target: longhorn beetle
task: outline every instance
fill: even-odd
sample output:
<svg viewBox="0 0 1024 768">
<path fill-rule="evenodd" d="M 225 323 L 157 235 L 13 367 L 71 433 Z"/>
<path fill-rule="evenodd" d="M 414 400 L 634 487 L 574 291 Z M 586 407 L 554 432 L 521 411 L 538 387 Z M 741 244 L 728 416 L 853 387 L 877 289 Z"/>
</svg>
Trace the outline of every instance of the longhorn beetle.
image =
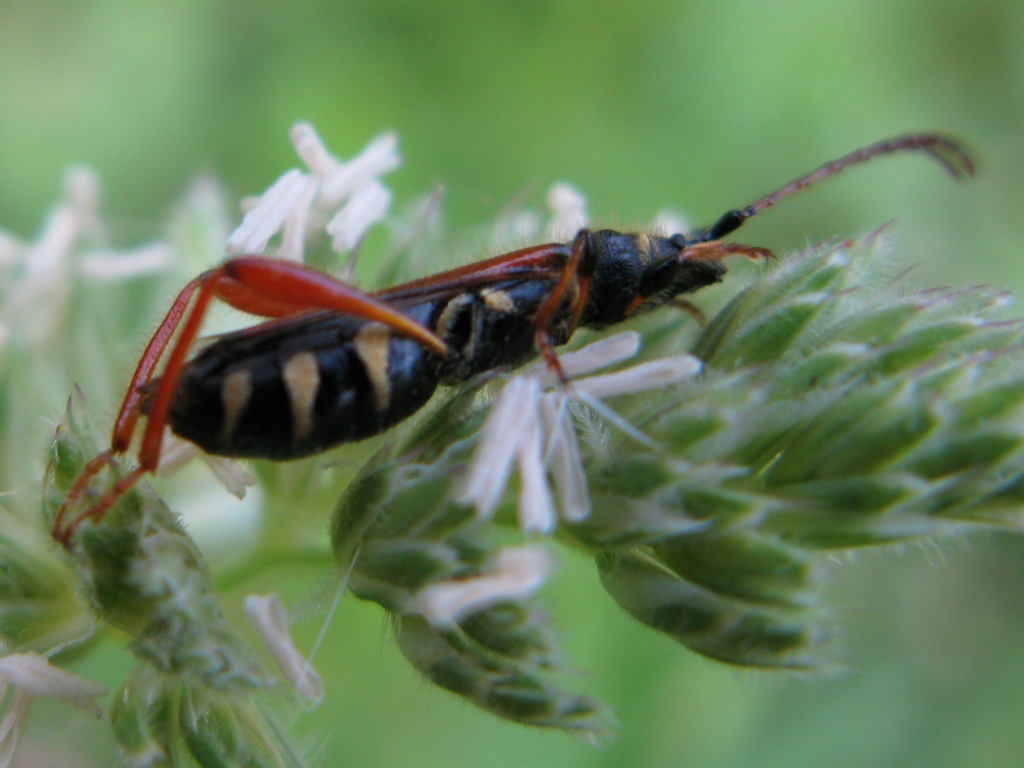
<svg viewBox="0 0 1024 768">
<path fill-rule="evenodd" d="M 949 138 L 934 134 L 911 134 L 875 143 L 825 164 L 741 209 L 728 211 L 708 228 L 669 236 L 581 229 L 571 242 L 533 246 L 369 294 L 299 264 L 254 256 L 235 257 L 191 280 L 177 296 L 141 357 L 114 425 L 110 448 L 87 463 L 54 518 L 53 536 L 67 547 L 77 526 L 87 518 L 96 521 L 145 474 L 157 469 L 165 426 L 211 454 L 289 460 L 320 452 L 334 445 L 371 437 L 409 417 L 426 403 L 439 384 L 452 385 L 491 369 L 517 367 L 538 354 L 566 381 L 554 349 L 568 341 L 577 327 L 602 328 L 673 302 L 695 312 L 681 297 L 723 279 L 725 257 L 734 253 L 762 259 L 771 255 L 767 249 L 721 242 L 748 219 L 808 185 L 876 156 L 909 150 L 925 151 L 956 178 L 974 175 L 974 165 L 965 150 Z M 211 299 L 268 321 L 221 337 L 187 360 Z M 129 449 L 140 416 L 147 416 L 136 467 L 119 478 L 102 495 L 87 494 L 86 508 L 68 519 L 94 477 Z M 167 352 L 162 373 L 154 372 Z"/>
</svg>

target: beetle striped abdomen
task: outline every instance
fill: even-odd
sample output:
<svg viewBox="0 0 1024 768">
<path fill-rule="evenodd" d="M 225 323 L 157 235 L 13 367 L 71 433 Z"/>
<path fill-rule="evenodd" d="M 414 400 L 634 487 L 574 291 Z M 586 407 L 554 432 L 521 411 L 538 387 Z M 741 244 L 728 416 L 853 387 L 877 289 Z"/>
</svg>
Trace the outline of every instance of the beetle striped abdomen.
<svg viewBox="0 0 1024 768">
<path fill-rule="evenodd" d="M 172 431 L 213 454 L 286 460 L 317 453 L 337 444 L 364 439 L 385 430 L 422 407 L 437 388 L 437 376 L 432 355 L 416 342 L 392 335 L 385 327 L 343 315 L 323 313 L 262 327 L 259 332 L 241 331 L 217 340 L 187 363 L 174 394 L 169 420 Z M 419 322 L 430 308 L 426 306 L 408 312 Z"/>
</svg>

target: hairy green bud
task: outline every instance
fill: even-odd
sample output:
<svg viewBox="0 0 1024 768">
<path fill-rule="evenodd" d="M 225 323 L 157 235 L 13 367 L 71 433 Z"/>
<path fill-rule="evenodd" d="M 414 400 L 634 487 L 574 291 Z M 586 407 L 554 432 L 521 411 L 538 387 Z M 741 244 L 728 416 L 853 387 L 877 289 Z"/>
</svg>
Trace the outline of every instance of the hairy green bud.
<svg viewBox="0 0 1024 768">
<path fill-rule="evenodd" d="M 1003 317 L 1006 295 L 982 289 L 910 292 L 885 276 L 889 267 L 877 240 L 812 248 L 774 265 L 730 301 L 702 332 L 691 351 L 705 363 L 700 376 L 645 393 L 610 397 L 607 403 L 643 434 L 626 430 L 584 398 L 573 400 L 573 383 L 562 406 L 570 414 L 589 497 L 589 515 L 560 523 L 562 538 L 593 554 L 604 589 L 634 618 L 708 657 L 743 666 L 812 669 L 828 664 L 836 629 L 820 599 L 820 551 L 904 542 L 993 526 L 1019 528 L 1024 472 L 1024 324 Z M 593 728 L 597 705 L 553 692 L 523 669 L 556 668 L 556 661 L 529 668 L 504 648 L 548 648 L 520 638 L 524 619 L 508 624 L 489 621 L 486 607 L 442 627 L 423 619 L 422 594 L 436 583 L 478 579 L 490 572 L 498 546 L 510 542 L 463 500 L 466 470 L 483 439 L 488 389 L 470 388 L 453 394 L 401 443 L 385 450 L 363 471 L 340 503 L 333 527 L 335 552 L 351 573 L 353 591 L 397 614 L 399 646 L 428 679 L 505 718 L 568 729 Z M 508 524 L 524 506 L 543 502 L 520 479 L 500 493 L 494 520 Z M 471 633 L 470 621 L 487 622 L 486 648 Z M 661 347 L 671 346 L 674 332 L 655 328 Z M 535 610 L 519 599 L 514 604 L 519 618 Z M 554 459 L 547 464 L 548 479 L 559 482 Z"/>
</svg>

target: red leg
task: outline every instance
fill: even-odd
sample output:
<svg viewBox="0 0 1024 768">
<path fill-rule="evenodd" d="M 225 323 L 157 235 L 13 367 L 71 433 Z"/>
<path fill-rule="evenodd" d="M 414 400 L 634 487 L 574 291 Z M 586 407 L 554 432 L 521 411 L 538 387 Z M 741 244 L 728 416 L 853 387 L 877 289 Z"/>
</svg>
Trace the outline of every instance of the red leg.
<svg viewBox="0 0 1024 768">
<path fill-rule="evenodd" d="M 536 329 L 535 343 L 551 370 L 556 373 L 563 384 L 567 384 L 568 380 L 554 350 L 549 331 L 554 316 L 571 287 L 575 283 L 577 291 L 573 304 L 569 330 L 570 335 L 580 318 L 589 288 L 591 278 L 589 274 L 581 275 L 581 266 L 588 247 L 590 231 L 582 228 L 574 239 L 570 258 L 562 270 L 558 283 L 539 308 L 533 319 Z"/>
<path fill-rule="evenodd" d="M 259 316 L 273 318 L 326 309 L 353 314 L 383 323 L 442 354 L 446 352 L 445 344 L 432 333 L 382 302 L 328 276 L 297 264 L 258 257 L 241 257 L 232 260 L 190 282 L 179 294 L 145 350 L 130 384 L 113 432 L 112 449 L 116 454 L 127 450 L 139 416 L 140 386 L 149 381 L 171 338 L 181 322 L 189 302 L 198 288 L 201 292 L 191 316 L 197 318 L 187 339 L 184 330 L 174 350 L 183 348 L 178 365 L 162 378 L 173 388 L 185 353 L 195 337 L 210 298 L 215 296 L 236 309 Z"/>
<path fill-rule="evenodd" d="M 179 324 L 197 287 L 203 283 L 204 275 L 189 282 L 178 295 L 146 347 L 131 380 L 112 432 L 111 448 L 90 460 L 73 483 L 64 501 L 54 518 L 52 535 L 66 545 L 71 534 L 81 515 L 65 528 L 63 522 L 68 510 L 74 506 L 92 478 L 99 474 L 103 467 L 112 464 L 116 455 L 123 453 L 128 449 L 139 417 L 140 386 L 151 378 L 152 373 Z"/>
<path fill-rule="evenodd" d="M 198 334 L 210 301 L 217 298 L 237 309 L 264 317 L 275 318 L 322 310 L 330 310 L 350 314 L 383 324 L 442 355 L 447 353 L 447 346 L 433 333 L 384 302 L 319 272 L 297 264 L 258 257 L 239 257 L 192 280 L 178 295 L 147 346 L 133 376 L 113 430 L 111 448 L 86 464 L 54 519 L 53 536 L 66 544 L 77 525 L 85 519 L 97 520 L 146 473 L 154 471 L 159 462 L 163 434 L 172 400 L 188 351 Z M 140 415 L 141 387 L 150 380 L 176 332 L 177 337 L 171 349 L 152 402 L 138 455 L 139 467 L 121 478 L 91 507 L 64 525 L 68 509 L 76 503 L 91 479 L 129 447 Z"/>
<path fill-rule="evenodd" d="M 163 430 L 175 388 L 188 351 L 198 333 L 209 302 L 215 297 L 240 310 L 276 317 L 320 310 L 334 310 L 381 323 L 441 354 L 446 354 L 447 347 L 435 334 L 383 302 L 324 274 L 298 264 L 259 257 L 240 257 L 229 261 L 198 279 L 199 290 L 192 310 L 168 359 L 153 401 L 139 454 L 140 464 L 148 471 L 154 471 L 158 462 Z M 191 294 L 195 287 L 187 287 L 183 293 Z M 132 382 L 137 386 L 148 378 Z"/>
<path fill-rule="evenodd" d="M 53 536 L 67 546 L 74 529 L 85 519 L 99 520 L 112 505 L 137 482 L 144 473 L 154 471 L 158 465 L 163 431 L 170 402 L 185 355 L 197 334 L 207 307 L 222 274 L 222 267 L 203 274 L 190 282 L 178 295 L 148 345 L 132 378 L 113 431 L 110 450 L 90 461 L 76 480 L 54 520 Z M 149 381 L 168 344 L 180 325 L 190 302 L 198 289 L 198 295 L 173 347 L 155 398 L 158 404 L 163 400 L 162 411 L 157 411 L 156 405 L 150 413 L 138 457 L 140 466 L 121 478 L 93 505 L 78 515 L 65 528 L 63 521 L 68 509 L 77 499 L 88 483 L 114 456 L 125 452 L 130 444 L 140 415 L 138 405 L 141 399 L 140 386 Z"/>
<path fill-rule="evenodd" d="M 428 329 L 404 315 L 382 299 L 370 295 L 320 272 L 298 264 L 259 257 L 240 257 L 229 261 L 208 275 L 218 284 L 217 297 L 236 308 L 268 317 L 282 317 L 293 313 L 330 310 L 353 315 L 383 324 L 442 355 L 447 354 L 447 348 L 443 341 Z M 279 310 L 270 314 L 258 310 L 268 306 Z"/>
<path fill-rule="evenodd" d="M 131 380 L 124 400 L 113 430 L 111 445 L 111 453 L 116 454 L 122 453 L 128 449 L 139 416 L 138 405 L 142 397 L 139 391 L 141 385 L 150 380 L 153 372 L 180 323 L 182 318 L 195 291 L 203 282 L 204 275 L 189 282 L 178 295 L 145 349 Z"/>
<path fill-rule="evenodd" d="M 52 536 L 66 547 L 70 547 L 70 539 L 78 525 L 87 519 L 100 520 L 116 501 L 133 487 L 147 470 L 139 466 L 128 473 L 119 478 L 103 496 L 93 505 L 72 519 L 65 527 L 62 523 L 62 519 L 68 506 L 66 501 L 59 511 L 52 530 Z M 88 479 L 92 477 L 83 471 L 82 475 Z"/>
<path fill-rule="evenodd" d="M 68 509 L 74 506 L 80 496 L 88 485 L 89 481 L 101 471 L 103 467 L 113 462 L 113 452 L 109 450 L 101 453 L 88 462 L 73 483 L 55 517 L 52 529 L 52 536 L 66 545 L 67 541 L 67 534 L 73 529 L 72 525 L 64 528 L 63 521 Z"/>
</svg>

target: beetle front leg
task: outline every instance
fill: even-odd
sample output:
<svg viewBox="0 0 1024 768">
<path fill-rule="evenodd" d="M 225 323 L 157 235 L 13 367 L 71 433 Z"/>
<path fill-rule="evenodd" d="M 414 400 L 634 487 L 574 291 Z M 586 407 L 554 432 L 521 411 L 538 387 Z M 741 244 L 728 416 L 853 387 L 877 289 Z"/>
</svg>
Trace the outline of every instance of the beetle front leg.
<svg viewBox="0 0 1024 768">
<path fill-rule="evenodd" d="M 551 324 L 566 295 L 575 284 L 576 294 L 572 301 L 567 337 L 571 336 L 581 317 L 596 264 L 596 250 L 591 241 L 591 230 L 581 229 L 574 238 L 570 258 L 563 269 L 558 282 L 534 315 L 533 321 L 536 327 L 535 345 L 550 369 L 556 374 L 563 385 L 568 384 L 568 379 L 555 352 L 550 333 Z"/>
<path fill-rule="evenodd" d="M 736 243 L 724 243 L 717 240 L 700 242 L 685 247 L 680 251 L 679 260 L 696 259 L 715 261 L 720 261 L 728 256 L 736 254 L 744 255 L 753 260 L 768 261 L 776 257 L 773 252 L 764 248 L 743 245 Z"/>
</svg>

